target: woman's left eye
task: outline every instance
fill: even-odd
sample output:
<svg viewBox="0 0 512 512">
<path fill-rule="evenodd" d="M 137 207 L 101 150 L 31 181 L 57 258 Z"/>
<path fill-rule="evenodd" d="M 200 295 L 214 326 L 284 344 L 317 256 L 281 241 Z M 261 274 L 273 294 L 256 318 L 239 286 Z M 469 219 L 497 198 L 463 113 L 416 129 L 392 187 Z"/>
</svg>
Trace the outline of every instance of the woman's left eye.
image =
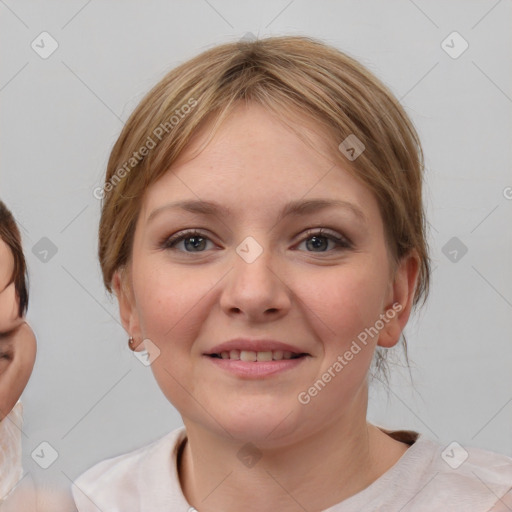
<svg viewBox="0 0 512 512">
<path fill-rule="evenodd" d="M 351 242 L 346 238 L 322 229 L 314 231 L 308 231 L 306 238 L 300 243 L 305 243 L 307 247 L 315 249 L 307 252 L 327 252 L 329 243 L 330 241 L 334 246 L 334 250 L 350 249 L 352 246 Z"/>
<path fill-rule="evenodd" d="M 334 250 L 346 249 L 350 249 L 352 246 L 351 242 L 345 237 L 321 229 L 309 231 L 301 243 L 306 245 L 308 252 L 328 252 L 330 243 L 334 245 Z M 211 240 L 201 232 L 194 230 L 184 231 L 167 238 L 161 243 L 161 248 L 166 249 L 176 249 L 180 250 L 178 246 L 183 242 L 182 248 L 182 252 L 205 252 L 209 242 L 213 244 Z"/>
</svg>

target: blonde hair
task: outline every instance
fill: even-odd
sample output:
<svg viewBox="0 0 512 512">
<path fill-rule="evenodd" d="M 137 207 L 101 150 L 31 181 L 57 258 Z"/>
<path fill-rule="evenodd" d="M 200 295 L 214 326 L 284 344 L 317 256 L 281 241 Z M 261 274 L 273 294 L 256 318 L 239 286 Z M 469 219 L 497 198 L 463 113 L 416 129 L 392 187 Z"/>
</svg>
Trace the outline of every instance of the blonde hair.
<svg viewBox="0 0 512 512">
<path fill-rule="evenodd" d="M 281 36 L 246 42 L 228 43 L 213 47 L 170 71 L 143 99 L 129 118 L 112 150 L 101 195 L 103 200 L 99 232 L 99 257 L 105 286 L 112 293 L 113 272 L 126 266 L 130 258 L 135 226 L 145 191 L 167 171 L 201 127 L 211 122 L 214 130 L 241 101 L 257 103 L 281 117 L 293 112 L 324 127 L 336 158 L 374 193 L 382 215 L 389 250 L 395 263 L 414 249 L 419 257 L 419 276 L 414 298 L 414 306 L 428 295 L 430 272 L 422 198 L 423 156 L 419 138 L 407 114 L 388 88 L 360 63 L 338 50 L 312 38 L 295 36 Z M 364 146 L 364 151 L 352 162 L 337 147 L 349 136 L 355 136 Z"/>
</svg>

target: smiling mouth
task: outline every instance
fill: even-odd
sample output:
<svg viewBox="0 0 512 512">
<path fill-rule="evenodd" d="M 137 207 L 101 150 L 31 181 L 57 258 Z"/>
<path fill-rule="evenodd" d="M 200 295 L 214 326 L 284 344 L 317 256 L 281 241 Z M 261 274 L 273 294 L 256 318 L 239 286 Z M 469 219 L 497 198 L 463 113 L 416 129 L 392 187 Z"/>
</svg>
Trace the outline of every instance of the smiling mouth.
<svg viewBox="0 0 512 512">
<path fill-rule="evenodd" d="M 208 354 L 209 357 L 227 360 L 234 360 L 248 362 L 264 362 L 297 359 L 307 356 L 309 354 L 303 353 L 294 353 L 290 351 L 274 350 L 276 351 L 258 351 L 238 350 L 234 349 L 229 351 L 223 351 L 219 353 Z"/>
</svg>

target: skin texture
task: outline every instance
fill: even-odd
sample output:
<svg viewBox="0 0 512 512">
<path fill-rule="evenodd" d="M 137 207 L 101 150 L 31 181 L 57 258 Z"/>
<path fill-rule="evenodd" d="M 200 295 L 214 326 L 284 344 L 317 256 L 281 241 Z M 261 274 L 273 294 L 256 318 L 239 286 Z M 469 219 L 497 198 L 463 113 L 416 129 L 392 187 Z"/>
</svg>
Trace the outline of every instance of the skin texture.
<svg viewBox="0 0 512 512">
<path fill-rule="evenodd" d="M 34 365 L 36 353 L 36 340 L 33 332 L 29 325 L 18 314 L 19 302 L 15 290 L 14 283 L 8 284 L 14 268 L 14 258 L 7 244 L 0 238 L 0 291 L 0 340 L 0 421 L 9 414 L 21 395 L 28 381 Z"/>
<path fill-rule="evenodd" d="M 403 260 L 393 274 L 378 204 L 370 191 L 341 167 L 325 156 L 328 152 L 319 129 L 303 121 L 300 128 L 309 135 L 318 151 L 303 142 L 296 134 L 261 107 L 250 105 L 238 108 L 201 152 L 195 156 L 205 134 L 204 130 L 161 179 L 147 190 L 136 227 L 132 256 L 125 272 L 115 273 L 114 284 L 125 329 L 135 340 L 136 350 L 161 351 L 151 366 L 161 390 L 181 414 L 189 436 L 179 467 L 182 488 L 188 501 L 202 512 L 238 510 L 241 502 L 246 510 L 322 510 L 362 490 L 393 465 L 408 448 L 366 422 L 368 391 L 367 373 L 376 344 L 389 348 L 397 343 L 409 316 L 418 272 L 418 259 L 413 255 Z M 219 343 L 236 337 L 269 338 L 291 344 L 310 355 L 294 369 L 260 380 L 238 378 L 216 367 L 204 353 Z M 298 402 L 298 393 L 308 389 L 349 347 L 358 334 L 375 323 L 395 302 L 402 305 L 401 311 L 306 406 Z M 347 208 L 332 208 L 303 216 L 277 217 L 287 202 L 314 198 L 344 200 L 364 214 L 363 222 Z M 151 212 L 175 200 L 211 200 L 231 209 L 231 215 L 208 216 L 165 208 L 148 223 Z M 183 241 L 168 249 L 161 242 L 175 233 L 193 228 L 201 231 L 206 239 L 199 250 Z M 235 250 L 248 235 L 254 238 L 264 251 L 254 262 L 248 264 Z M 254 467 L 245 467 L 236 454 L 247 443 L 252 443 L 262 457 Z M 316 232 L 321 228 L 350 241 L 349 247 L 338 248 L 334 242 L 321 237 L 316 246 L 308 230 Z"/>
<path fill-rule="evenodd" d="M 20 397 L 27 384 L 34 365 L 36 353 L 36 338 L 31 328 L 26 322 L 22 322 L 17 328 L 6 335 L 1 335 L 0 340 L 0 420 L 2 420 L 12 409 Z"/>
<path fill-rule="evenodd" d="M 15 292 L 15 287 L 14 283 L 8 284 L 14 271 L 14 258 L 9 246 L 0 238 L 0 332 L 6 332 L 18 326 L 22 322 L 18 315 L 18 303 Z"/>
<path fill-rule="evenodd" d="M 11 251 L 7 244 L 0 238 L 0 415 L 0 421 L 4 420 L 16 404 L 27 384 L 34 366 L 37 348 L 35 335 L 25 319 L 19 316 L 19 301 L 15 292 L 14 282 L 7 286 L 14 269 L 14 259 Z M 1 512 L 67 512 L 76 510 L 70 492 L 60 489 L 53 489 L 42 487 L 38 487 L 26 476 L 0 505 Z"/>
<path fill-rule="evenodd" d="M 11 250 L 7 244 L 0 238 L 0 263 L 1 261 L 0 270 L 0 293 L 3 292 L 13 273 L 14 269 L 14 258 L 12 254 Z"/>
</svg>

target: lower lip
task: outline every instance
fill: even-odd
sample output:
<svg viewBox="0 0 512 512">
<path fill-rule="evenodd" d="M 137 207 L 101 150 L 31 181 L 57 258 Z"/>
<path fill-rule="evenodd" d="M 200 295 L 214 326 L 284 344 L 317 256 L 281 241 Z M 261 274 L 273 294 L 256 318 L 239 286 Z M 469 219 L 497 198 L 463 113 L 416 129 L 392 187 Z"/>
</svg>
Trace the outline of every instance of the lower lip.
<svg viewBox="0 0 512 512">
<path fill-rule="evenodd" d="M 216 358 L 205 356 L 214 364 L 220 368 L 233 374 L 240 377 L 253 378 L 260 378 L 272 375 L 296 368 L 298 366 L 305 360 L 307 356 L 293 359 L 275 361 L 261 362 L 249 362 L 245 361 Z"/>
</svg>

